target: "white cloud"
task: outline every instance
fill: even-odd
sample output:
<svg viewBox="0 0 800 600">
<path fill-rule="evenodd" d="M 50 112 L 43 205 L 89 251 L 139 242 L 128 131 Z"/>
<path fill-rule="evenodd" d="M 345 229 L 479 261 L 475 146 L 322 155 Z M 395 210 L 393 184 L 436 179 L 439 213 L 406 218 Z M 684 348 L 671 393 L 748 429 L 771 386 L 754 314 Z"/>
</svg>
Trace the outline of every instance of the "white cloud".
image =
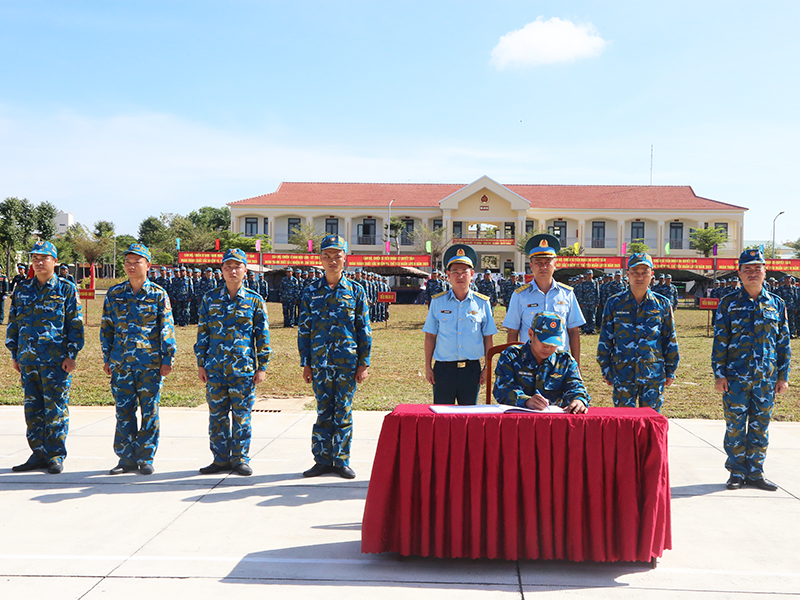
<svg viewBox="0 0 800 600">
<path fill-rule="evenodd" d="M 498 43 L 492 51 L 491 64 L 499 69 L 527 67 L 566 62 L 573 62 L 578 59 L 598 56 L 608 43 L 600 37 L 595 27 L 591 23 L 577 24 L 554 17 L 547 20 L 539 16 L 535 21 L 528 24 L 520 30 L 513 31 L 501 37 Z"/>
</svg>

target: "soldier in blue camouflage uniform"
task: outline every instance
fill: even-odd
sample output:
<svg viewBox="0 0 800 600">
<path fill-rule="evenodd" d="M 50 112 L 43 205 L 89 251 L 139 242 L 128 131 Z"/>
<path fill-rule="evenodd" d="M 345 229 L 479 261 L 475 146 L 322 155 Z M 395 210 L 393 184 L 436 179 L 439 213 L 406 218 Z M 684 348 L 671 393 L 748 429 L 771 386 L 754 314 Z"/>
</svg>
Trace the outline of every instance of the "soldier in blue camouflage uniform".
<svg viewBox="0 0 800 600">
<path fill-rule="evenodd" d="M 109 471 L 113 475 L 138 470 L 143 476 L 154 473 L 153 462 L 159 439 L 159 404 L 163 378 L 172 372 L 176 346 L 170 302 L 165 290 L 147 279 L 151 256 L 149 249 L 143 244 L 133 243 L 125 253 L 124 266 L 130 280 L 110 287 L 104 301 L 100 332 L 105 374 L 111 377 L 111 389 L 116 405 L 116 424 L 114 450 L 120 462 Z M 142 411 L 141 428 L 137 424 L 137 407 Z"/>
<path fill-rule="evenodd" d="M 5 343 L 11 354 L 13 368 L 20 373 L 24 397 L 24 409 L 27 428 L 27 438 L 32 454 L 25 463 L 13 467 L 13 471 L 26 471 L 45 468 L 52 474 L 61 473 L 66 455 L 65 443 L 69 425 L 69 389 L 77 355 L 84 345 L 84 329 L 77 285 L 54 275 L 58 252 L 52 243 L 39 241 L 33 247 L 30 253 L 35 277 L 18 282 L 12 299 Z"/>
<path fill-rule="evenodd" d="M 496 376 L 493 394 L 498 403 L 541 410 L 550 405 L 558 406 L 571 413 L 585 413 L 591 399 L 583 383 L 577 363 L 570 353 L 558 350 L 564 331 L 564 322 L 558 314 L 549 312 L 538 312 L 528 333 L 530 339 L 523 345 L 511 346 L 501 353 L 495 371 Z"/>
<path fill-rule="evenodd" d="M 510 302 L 512 296 L 516 290 L 523 286 L 518 280 L 516 273 L 512 273 L 509 278 L 504 287 L 502 291 L 502 298 L 504 306 L 508 309 Z"/>
<path fill-rule="evenodd" d="M 586 270 L 584 281 L 575 288 L 576 297 L 579 303 L 581 311 L 586 321 L 581 330 L 584 334 L 595 334 L 595 314 L 599 301 L 597 285 L 594 281 L 593 271 Z"/>
<path fill-rule="evenodd" d="M 438 271 L 434 270 L 431 275 L 431 276 L 427 281 L 425 292 L 425 304 L 429 306 L 432 297 L 444 291 L 442 283 L 439 279 L 439 275 Z"/>
<path fill-rule="evenodd" d="M 293 271 L 292 267 L 287 267 L 286 272 L 280 283 L 280 299 L 282 304 L 283 312 L 284 328 L 296 326 L 295 313 L 295 307 L 300 289 L 298 280 L 293 275 Z"/>
<path fill-rule="evenodd" d="M 670 274 L 666 274 L 664 288 L 665 294 L 661 294 L 669 299 L 673 310 L 677 310 L 678 300 L 678 291 L 676 286 L 672 282 L 672 277 Z"/>
<path fill-rule="evenodd" d="M 631 282 L 630 289 L 609 299 L 604 312 L 597 352 L 597 358 L 603 378 L 613 389 L 612 399 L 616 407 L 636 407 L 637 399 L 640 407 L 648 406 L 659 412 L 663 403 L 664 386 L 670 386 L 674 380 L 679 361 L 679 353 L 672 309 L 667 299 L 649 289 L 653 266 L 651 257 L 645 253 L 634 253 L 629 257 L 627 272 Z"/>
<path fill-rule="evenodd" d="M 491 271 L 487 269 L 484 273 L 484 275 L 478 282 L 476 286 L 478 292 L 490 298 L 490 302 L 493 309 L 497 304 L 498 300 L 497 287 L 491 275 Z"/>
<path fill-rule="evenodd" d="M 626 290 L 626 286 L 622 282 L 622 272 L 618 270 L 613 274 L 613 279 L 602 286 L 600 294 L 600 319 L 598 319 L 598 324 L 602 325 L 602 315 L 609 299 L 614 296 Z"/>
<path fill-rule="evenodd" d="M 185 266 L 182 266 L 179 271 L 179 275 L 173 282 L 173 295 L 175 299 L 175 321 L 178 326 L 185 326 L 189 325 L 190 317 L 190 306 L 193 289 L 191 280 L 187 275 L 187 270 Z"/>
<path fill-rule="evenodd" d="M 298 346 L 304 381 L 312 384 L 317 403 L 317 417 L 312 434 L 312 451 L 315 463 L 313 467 L 303 473 L 306 478 L 333 473 L 350 480 L 356 476 L 349 464 L 352 435 L 352 400 L 357 385 L 367 377 L 371 350 L 371 330 L 367 303 L 364 290 L 343 276 L 346 254 L 344 238 L 330 234 L 321 241 L 321 260 L 325 274 L 306 289 L 301 300 L 301 317 L 298 330 Z"/>
<path fill-rule="evenodd" d="M 773 293 L 783 299 L 787 313 L 787 320 L 791 337 L 796 337 L 795 322 L 794 318 L 796 306 L 796 289 L 793 284 L 791 276 L 785 275 L 782 280 L 781 284 L 775 287 Z"/>
<path fill-rule="evenodd" d="M 726 431 L 723 444 L 727 455 L 726 468 L 730 473 L 727 485 L 728 489 L 737 489 L 746 484 L 768 491 L 776 491 L 777 485 L 764 478 L 763 469 L 768 443 L 768 429 L 775 396 L 788 390 L 791 351 L 785 304 L 781 298 L 762 289 L 766 273 L 764 254 L 759 250 L 744 250 L 739 259 L 739 274 L 745 287 L 739 292 L 725 296 L 718 307 L 712 353 L 712 367 L 715 379 L 715 389 L 723 394 L 723 406 L 726 423 Z"/>
<path fill-rule="evenodd" d="M 192 287 L 190 299 L 190 311 L 189 324 L 194 325 L 198 324 L 198 315 L 200 298 L 201 298 L 200 290 L 202 286 L 201 271 L 198 267 L 193 269 L 189 269 L 192 273 L 192 280 L 191 278 Z"/>
<path fill-rule="evenodd" d="M 255 398 L 256 386 L 264 380 L 270 355 L 268 320 L 266 308 L 261 296 L 244 286 L 248 258 L 240 248 L 228 249 L 223 256 L 223 273 L 225 284 L 206 293 L 201 302 L 196 342 L 194 349 L 197 358 L 199 379 L 207 386 L 207 400 L 209 408 L 209 432 L 213 463 L 200 469 L 201 474 L 211 474 L 231 469 L 239 475 L 248 476 L 253 473 L 249 463 L 249 451 L 251 436 L 251 413 Z"/>
</svg>

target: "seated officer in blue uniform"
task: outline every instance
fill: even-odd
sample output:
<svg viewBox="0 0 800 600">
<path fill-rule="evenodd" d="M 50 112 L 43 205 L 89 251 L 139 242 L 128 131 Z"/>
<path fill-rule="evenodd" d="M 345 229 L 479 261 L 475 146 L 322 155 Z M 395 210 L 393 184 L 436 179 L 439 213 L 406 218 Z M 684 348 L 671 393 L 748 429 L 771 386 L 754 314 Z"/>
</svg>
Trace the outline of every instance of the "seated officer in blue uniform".
<svg viewBox="0 0 800 600">
<path fill-rule="evenodd" d="M 778 486 L 763 477 L 763 469 L 768 443 L 768 429 L 775 396 L 788 390 L 791 355 L 790 337 L 784 300 L 763 288 L 766 272 L 764 255 L 760 250 L 752 249 L 744 251 L 739 259 L 739 275 L 744 284 L 743 288 L 723 297 L 716 312 L 712 362 L 716 391 L 723 393 L 723 405 L 726 428 L 723 444 L 727 455 L 726 468 L 730 473 L 727 485 L 728 489 L 737 489 L 746 484 L 768 491 L 776 491 Z"/>
<path fill-rule="evenodd" d="M 564 330 L 564 322 L 557 313 L 541 312 L 535 316 L 533 324 L 529 331 L 529 340 L 523 345 L 511 346 L 502 352 L 495 370 L 496 377 L 493 394 L 498 403 L 541 410 L 550 405 L 556 405 L 571 413 L 585 413 L 591 399 L 583 383 L 577 363 L 568 352 L 558 351 Z"/>
<path fill-rule="evenodd" d="M 434 404 L 476 404 L 481 385 L 485 383 L 486 377 L 485 368 L 481 367 L 480 360 L 492 345 L 493 336 L 497 331 L 492 312 L 490 298 L 470 289 L 477 256 L 473 249 L 463 244 L 456 244 L 446 251 L 443 259 L 451 286 L 450 290 L 436 294 L 432 298 L 423 331 L 425 335 L 425 374 L 427 381 L 433 385 Z M 435 360 L 435 365 L 431 366 L 431 360 Z"/>
</svg>

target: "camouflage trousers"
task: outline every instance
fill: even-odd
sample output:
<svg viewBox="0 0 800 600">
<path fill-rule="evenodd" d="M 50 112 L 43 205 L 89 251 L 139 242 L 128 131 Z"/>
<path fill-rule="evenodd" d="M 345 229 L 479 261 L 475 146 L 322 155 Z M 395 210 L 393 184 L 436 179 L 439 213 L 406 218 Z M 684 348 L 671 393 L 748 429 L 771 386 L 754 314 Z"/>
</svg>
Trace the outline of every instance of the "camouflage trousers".
<svg viewBox="0 0 800 600">
<path fill-rule="evenodd" d="M 190 324 L 194 325 L 198 325 L 198 321 L 199 305 L 200 299 L 192 299 L 190 305 Z"/>
<path fill-rule="evenodd" d="M 312 430 L 312 452 L 315 462 L 322 465 L 347 466 L 349 462 L 352 436 L 352 399 L 356 390 L 355 371 L 350 369 L 332 368 L 315 368 L 312 372 L 312 386 L 317 402 L 317 419 Z"/>
<path fill-rule="evenodd" d="M 65 372 L 60 365 L 20 365 L 21 379 L 24 396 L 24 411 L 27 428 L 26 437 L 34 456 L 43 461 L 47 461 L 55 459 L 62 460 L 66 457 L 66 440 L 69 422 L 69 394 L 71 375 Z"/>
<path fill-rule="evenodd" d="M 595 305 L 580 305 L 581 311 L 586 321 L 586 323 L 581 327 L 582 333 L 594 333 L 595 329 Z"/>
<path fill-rule="evenodd" d="M 176 300 L 174 314 L 175 320 L 175 324 L 181 326 L 188 326 L 190 319 L 190 301 L 187 299 L 179 299 Z"/>
<path fill-rule="evenodd" d="M 649 407 L 659 412 L 663 404 L 664 381 L 647 384 L 639 385 L 632 383 L 619 384 L 615 383 L 613 388 L 612 399 L 615 407 L 629 407 L 633 408 L 637 407 L 637 398 L 639 407 Z"/>
<path fill-rule="evenodd" d="M 209 407 L 209 425 L 210 447 L 216 465 L 229 463 L 234 466 L 241 463 L 247 464 L 249 460 L 249 451 L 252 431 L 251 424 L 251 413 L 255 397 L 255 386 L 251 376 L 219 378 L 210 376 L 207 385 L 207 400 Z"/>
<path fill-rule="evenodd" d="M 114 451 L 123 465 L 134 465 L 152 464 L 158 444 L 160 427 L 159 416 L 159 404 L 162 385 L 162 378 L 158 369 L 130 369 L 126 366 L 116 368 L 112 371 L 111 382 L 111 389 L 116 405 L 116 427 L 114 441 Z M 137 422 L 137 407 L 141 408 L 141 428 Z"/>
<path fill-rule="evenodd" d="M 727 455 L 726 470 L 753 479 L 761 477 L 768 444 L 768 428 L 774 403 L 774 391 L 775 383 L 761 380 L 756 382 L 742 382 L 728 379 L 729 391 L 723 394 L 723 407 L 726 424 L 726 430 L 723 444 Z"/>
<path fill-rule="evenodd" d="M 295 319 L 295 311 L 293 302 L 283 302 L 282 304 L 284 324 L 284 327 L 289 327 L 294 326 L 297 322 Z"/>
</svg>

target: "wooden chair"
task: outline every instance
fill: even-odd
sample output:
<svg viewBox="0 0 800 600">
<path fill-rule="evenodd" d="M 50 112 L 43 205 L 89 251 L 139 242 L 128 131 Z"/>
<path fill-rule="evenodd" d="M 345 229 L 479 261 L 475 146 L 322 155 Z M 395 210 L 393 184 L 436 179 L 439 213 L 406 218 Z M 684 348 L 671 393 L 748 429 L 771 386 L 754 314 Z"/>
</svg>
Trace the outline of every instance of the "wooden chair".
<svg viewBox="0 0 800 600">
<path fill-rule="evenodd" d="M 495 355 L 514 345 L 522 345 L 522 342 L 512 342 L 493 346 L 486 352 L 485 359 L 485 363 L 487 371 L 486 388 L 486 404 L 492 404 L 492 379 L 493 369 L 492 360 Z"/>
</svg>

